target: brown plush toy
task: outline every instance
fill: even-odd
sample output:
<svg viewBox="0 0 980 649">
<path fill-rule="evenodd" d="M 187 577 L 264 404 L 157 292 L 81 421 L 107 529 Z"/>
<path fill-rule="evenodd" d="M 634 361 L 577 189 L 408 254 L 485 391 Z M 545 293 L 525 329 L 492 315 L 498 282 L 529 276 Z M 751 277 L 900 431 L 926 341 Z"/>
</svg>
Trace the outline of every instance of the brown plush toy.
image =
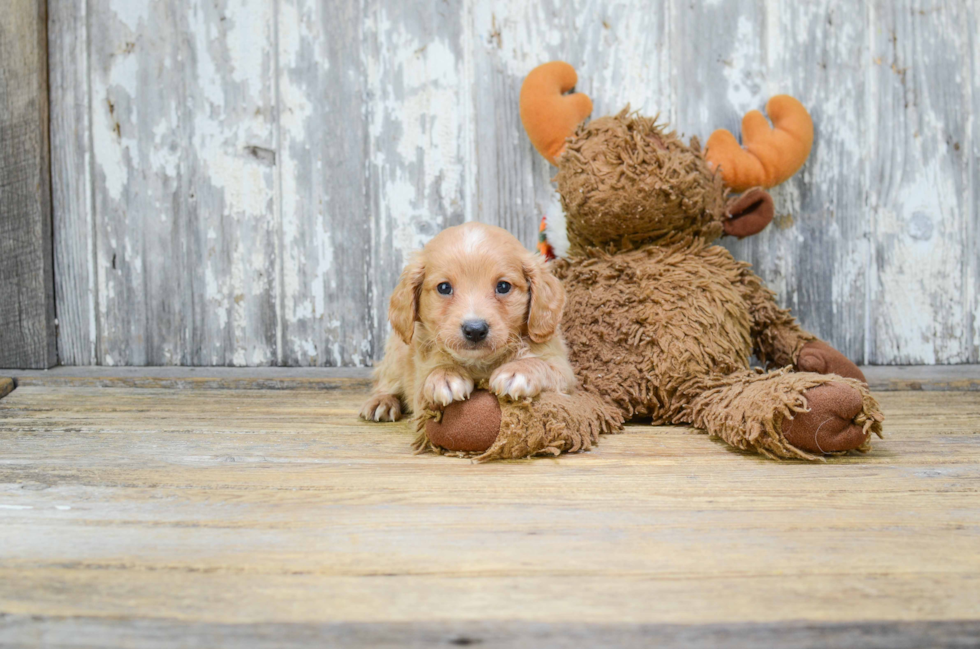
<svg viewBox="0 0 980 649">
<path fill-rule="evenodd" d="M 767 106 L 774 128 L 755 110 L 743 119 L 744 150 L 727 130 L 714 133 L 704 154 L 695 138 L 688 145 L 649 118 L 623 112 L 584 123 L 592 102 L 572 91 L 577 77 L 569 64 L 553 61 L 529 73 L 521 92 L 521 119 L 536 150 L 559 168 L 555 178 L 565 214 L 569 248 L 565 257 L 553 263 L 569 297 L 561 325 L 580 384 L 573 413 L 552 399 L 500 404 L 500 430 L 509 440 L 501 446 L 499 435 L 483 458 L 522 457 L 540 452 L 541 444 L 521 444 L 521 425 L 531 437 L 547 429 L 549 452 L 586 449 L 600 432 L 612 432 L 620 420 L 647 419 L 656 424 L 690 424 L 739 448 L 772 457 L 817 459 L 822 455 L 870 448 L 871 434 L 881 434 L 882 415 L 859 368 L 832 347 L 801 328 L 746 264 L 712 242 L 723 235 L 743 237 L 761 232 L 773 218 L 773 203 L 765 188 L 790 178 L 806 161 L 812 142 L 812 121 L 803 106 L 790 96 L 774 96 Z M 443 414 L 434 412 L 420 422 L 419 448 L 446 450 L 447 431 L 468 431 L 488 416 L 474 398 Z M 749 368 L 753 352 L 771 371 Z M 745 192 L 730 199 L 729 190 Z"/>
</svg>

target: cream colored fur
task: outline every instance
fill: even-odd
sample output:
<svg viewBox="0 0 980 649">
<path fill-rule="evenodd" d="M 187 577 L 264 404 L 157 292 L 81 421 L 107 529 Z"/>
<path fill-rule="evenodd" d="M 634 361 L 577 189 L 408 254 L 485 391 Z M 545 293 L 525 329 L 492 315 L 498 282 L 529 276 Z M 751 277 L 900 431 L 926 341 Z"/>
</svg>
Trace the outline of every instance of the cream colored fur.
<svg viewBox="0 0 980 649">
<path fill-rule="evenodd" d="M 467 399 L 476 385 L 484 380 L 495 394 L 515 400 L 535 396 L 544 391 L 569 392 L 576 383 L 559 329 L 566 294 L 541 257 L 526 250 L 518 240 L 501 228 L 472 222 L 442 231 L 406 266 L 391 299 L 389 315 L 394 335 L 390 336 L 382 362 L 375 371 L 375 388 L 360 412 L 362 419 L 394 422 L 407 413 Z M 469 342 L 462 333 L 462 323 L 468 320 L 482 320 L 490 326 L 486 339 L 477 343 Z M 511 285 L 505 295 L 496 290 L 501 281 Z M 451 295 L 440 294 L 439 285 L 449 284 Z"/>
</svg>

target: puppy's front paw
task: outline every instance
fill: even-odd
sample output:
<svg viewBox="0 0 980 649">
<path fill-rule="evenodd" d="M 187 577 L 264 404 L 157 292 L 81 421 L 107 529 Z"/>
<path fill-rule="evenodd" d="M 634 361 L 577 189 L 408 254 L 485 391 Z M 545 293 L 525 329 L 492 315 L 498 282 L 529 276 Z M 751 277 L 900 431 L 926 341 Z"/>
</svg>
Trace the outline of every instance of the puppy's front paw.
<svg viewBox="0 0 980 649">
<path fill-rule="evenodd" d="M 401 418 L 402 412 L 400 399 L 396 395 L 388 394 L 377 394 L 371 396 L 364 404 L 359 414 L 362 419 L 378 422 L 397 421 Z"/>
<path fill-rule="evenodd" d="M 423 386 L 422 397 L 425 403 L 435 405 L 445 406 L 455 401 L 467 400 L 474 388 L 473 380 L 452 370 L 438 369 L 430 373 Z"/>
<path fill-rule="evenodd" d="M 489 388 L 495 393 L 501 396 L 507 396 L 513 399 L 537 396 L 542 390 L 542 386 L 536 374 L 524 372 L 519 362 L 504 364 L 494 372 L 490 379 Z"/>
</svg>

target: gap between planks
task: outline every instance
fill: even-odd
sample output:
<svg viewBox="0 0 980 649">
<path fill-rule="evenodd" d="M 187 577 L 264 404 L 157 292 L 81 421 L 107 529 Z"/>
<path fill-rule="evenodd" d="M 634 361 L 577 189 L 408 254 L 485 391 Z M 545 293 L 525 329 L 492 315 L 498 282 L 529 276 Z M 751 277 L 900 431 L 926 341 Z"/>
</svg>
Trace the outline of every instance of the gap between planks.
<svg viewBox="0 0 980 649">
<path fill-rule="evenodd" d="M 59 366 L 48 370 L 32 370 L 0 369 L 0 377 L 10 377 L 16 386 L 55 387 L 108 387 L 131 388 L 311 390 L 365 389 L 370 386 L 370 368 L 308 368 L 257 367 L 247 368 L 217 367 L 184 367 L 180 366 L 150 367 Z M 862 366 L 872 391 L 980 391 L 980 364 L 929 366 Z M 0 378 L 0 397 L 3 397 L 2 378 Z"/>
</svg>

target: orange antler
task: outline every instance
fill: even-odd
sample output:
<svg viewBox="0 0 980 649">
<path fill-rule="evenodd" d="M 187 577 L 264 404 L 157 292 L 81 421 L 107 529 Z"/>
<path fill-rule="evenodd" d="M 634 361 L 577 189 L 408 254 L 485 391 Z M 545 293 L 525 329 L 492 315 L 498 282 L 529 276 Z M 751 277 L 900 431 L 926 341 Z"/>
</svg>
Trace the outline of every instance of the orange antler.
<svg viewBox="0 0 980 649">
<path fill-rule="evenodd" d="M 712 169 L 719 167 L 725 183 L 734 190 L 739 192 L 758 186 L 769 188 L 784 182 L 800 169 L 808 157 L 813 141 L 813 122 L 805 107 L 794 98 L 787 95 L 778 95 L 771 98 L 765 107 L 775 127 L 771 129 L 766 119 L 758 110 L 749 111 L 742 119 L 742 136 L 746 148 L 740 147 L 736 139 L 727 129 L 716 130 L 708 139 L 706 157 Z"/>
<path fill-rule="evenodd" d="M 540 154 L 552 164 L 556 164 L 556 158 L 564 151 L 566 139 L 574 133 L 575 129 L 592 111 L 592 102 L 584 93 L 563 94 L 573 89 L 577 81 L 577 74 L 572 66 L 562 61 L 555 61 L 538 66 L 529 73 L 523 83 L 519 98 L 521 120 L 532 143 Z"/>
</svg>

